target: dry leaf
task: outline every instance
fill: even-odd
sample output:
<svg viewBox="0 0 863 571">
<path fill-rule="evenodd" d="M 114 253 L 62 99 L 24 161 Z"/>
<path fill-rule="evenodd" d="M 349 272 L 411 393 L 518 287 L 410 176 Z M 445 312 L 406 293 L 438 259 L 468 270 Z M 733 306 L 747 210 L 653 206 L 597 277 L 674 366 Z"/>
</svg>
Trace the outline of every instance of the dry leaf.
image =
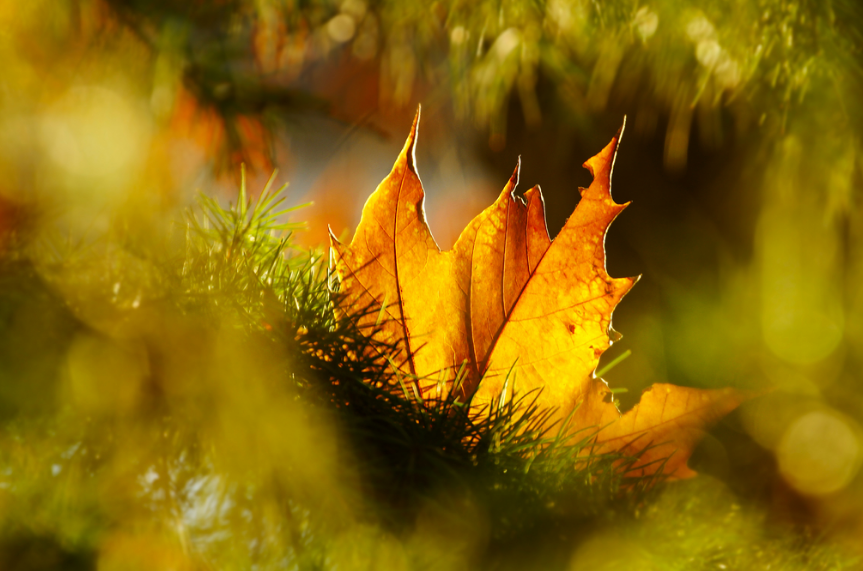
<svg viewBox="0 0 863 571">
<path fill-rule="evenodd" d="M 571 430 L 602 428 L 596 436 L 593 452 L 643 453 L 630 474 L 662 473 L 678 478 L 694 474 L 685 465 L 705 425 L 738 406 L 743 395 L 730 389 L 709 391 L 660 384 L 646 390 L 639 405 L 621 417 L 606 385 L 594 375 L 600 355 L 612 344 L 611 312 L 638 279 L 612 278 L 606 273 L 604 239 L 609 225 L 627 205 L 614 203 L 610 194 L 610 179 L 620 133 L 601 152 L 584 164 L 595 178 L 554 242 L 548 238 L 541 190 L 536 186 L 525 193 L 525 201 L 513 194 L 520 174 L 518 165 L 497 201 L 468 224 L 451 251 L 440 251 L 423 216 L 424 191 L 417 173 L 414 154 L 419 118 L 418 112 L 406 143 L 393 168 L 366 203 L 359 226 L 349 247 L 331 239 L 336 268 L 349 307 L 379 307 L 379 312 L 359 317 L 361 326 L 379 325 L 375 337 L 398 348 L 397 368 L 414 378 L 425 395 L 452 380 L 463 364 L 468 371 L 460 390 L 477 406 L 490 405 L 494 398 L 511 398 L 515 382 L 520 393 L 541 388 L 538 405 L 556 409 L 555 421 L 572 413 Z"/>
</svg>

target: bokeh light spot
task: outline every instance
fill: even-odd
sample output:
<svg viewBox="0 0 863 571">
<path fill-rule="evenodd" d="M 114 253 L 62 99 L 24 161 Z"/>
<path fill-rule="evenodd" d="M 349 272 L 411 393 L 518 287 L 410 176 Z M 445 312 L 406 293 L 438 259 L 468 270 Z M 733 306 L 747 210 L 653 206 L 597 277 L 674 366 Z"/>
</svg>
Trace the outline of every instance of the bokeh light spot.
<svg viewBox="0 0 863 571">
<path fill-rule="evenodd" d="M 850 425 L 849 421 L 835 413 L 824 410 L 816 410 L 803 415 L 793 422 L 784 433 L 777 449 L 777 456 L 780 471 L 788 483 L 804 494 L 822 495 L 838 491 L 845 487 L 857 472 L 860 462 L 860 440 L 856 430 Z"/>
<path fill-rule="evenodd" d="M 326 25 L 327 32 L 332 40 L 339 43 L 343 43 L 348 41 L 354 36 L 356 28 L 354 20 L 350 15 L 342 13 L 332 18 Z"/>
<path fill-rule="evenodd" d="M 711 38 L 715 35 L 715 29 L 712 23 L 702 15 L 698 15 L 690 20 L 686 28 L 686 33 L 690 39 L 696 42 Z"/>
<path fill-rule="evenodd" d="M 520 40 L 520 34 L 515 28 L 508 28 L 497 38 L 493 46 L 493 51 L 498 58 L 502 60 L 506 58 L 519 44 Z"/>
<path fill-rule="evenodd" d="M 468 39 L 468 33 L 463 26 L 456 26 L 451 32 L 450 37 L 451 43 L 455 45 L 459 45 Z"/>
<path fill-rule="evenodd" d="M 641 7 L 636 14 L 633 22 L 637 30 L 640 37 L 644 41 L 653 36 L 657 29 L 659 21 L 659 18 L 657 14 L 646 7 Z"/>
<path fill-rule="evenodd" d="M 47 153 L 55 163 L 70 174 L 98 179 L 126 170 L 141 157 L 146 139 L 147 122 L 128 100 L 108 89 L 96 86 L 74 88 L 52 107 L 42 122 L 41 129 L 42 140 Z"/>
<path fill-rule="evenodd" d="M 719 60 L 722 53 L 722 50 L 718 42 L 712 39 L 706 39 L 699 42 L 696 47 L 696 58 L 704 67 L 712 68 Z"/>
</svg>

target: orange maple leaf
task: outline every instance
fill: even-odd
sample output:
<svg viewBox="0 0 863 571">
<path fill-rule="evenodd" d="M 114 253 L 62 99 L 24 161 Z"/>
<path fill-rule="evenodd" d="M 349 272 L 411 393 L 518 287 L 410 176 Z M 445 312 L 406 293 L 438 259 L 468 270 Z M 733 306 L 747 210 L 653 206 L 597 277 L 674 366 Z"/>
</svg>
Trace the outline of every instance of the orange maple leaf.
<svg viewBox="0 0 863 571">
<path fill-rule="evenodd" d="M 392 170 L 368 199 L 352 242 L 346 247 L 331 237 L 333 255 L 347 306 L 379 308 L 358 318 L 361 326 L 370 327 L 376 339 L 397 348 L 396 367 L 415 381 L 424 395 L 453 380 L 464 365 L 467 374 L 457 389 L 478 408 L 511 397 L 516 380 L 520 391 L 539 390 L 537 405 L 553 410 L 556 422 L 571 415 L 569 431 L 595 428 L 592 453 L 616 452 L 640 457 L 626 469 L 629 475 L 661 474 L 680 478 L 695 474 L 685 464 L 706 425 L 734 409 L 745 397 L 733 389 L 701 390 L 659 383 L 645 391 L 638 406 L 621 416 L 604 381 L 594 376 L 600 355 L 611 345 L 611 312 L 638 278 L 612 278 L 606 273 L 604 238 L 609 225 L 628 204 L 615 204 L 610 195 L 610 179 L 621 132 L 597 155 L 584 164 L 595 178 L 555 240 L 550 240 L 545 223 L 544 204 L 539 186 L 525 192 L 525 202 L 514 194 L 519 174 L 518 165 L 496 202 L 471 221 L 450 251 L 440 251 L 423 216 L 424 191 L 416 169 L 414 156 L 420 112 L 416 115 L 410 135 Z"/>
</svg>

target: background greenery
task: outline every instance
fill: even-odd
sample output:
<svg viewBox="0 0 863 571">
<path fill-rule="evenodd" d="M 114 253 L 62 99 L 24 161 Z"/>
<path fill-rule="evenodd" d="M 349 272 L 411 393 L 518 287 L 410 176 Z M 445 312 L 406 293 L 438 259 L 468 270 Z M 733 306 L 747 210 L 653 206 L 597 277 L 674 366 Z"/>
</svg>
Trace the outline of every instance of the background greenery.
<svg viewBox="0 0 863 571">
<path fill-rule="evenodd" d="M 0 4 L 0 391 L 0 569 L 562 568 L 832 568 L 853 567 L 863 526 L 860 419 L 863 415 L 861 256 L 861 12 L 851 1 L 650 2 L 375 2 L 48 0 Z M 443 246 L 499 192 L 520 153 L 524 183 L 543 184 L 552 236 L 563 223 L 590 177 L 579 165 L 608 142 L 626 114 L 627 126 L 614 174 L 615 199 L 634 201 L 607 236 L 611 275 L 645 275 L 614 316 L 625 337 L 602 361 L 633 352 L 605 376 L 627 407 L 651 382 L 775 389 L 725 420 L 707 437 L 690 464 L 704 474 L 695 480 L 653 487 L 619 481 L 602 458 L 571 468 L 578 444 L 535 429 L 543 414 L 524 404 L 480 423 L 451 401 L 420 409 L 409 396 L 381 389 L 394 381 L 385 364 L 367 357 L 365 336 L 332 317 L 324 241 L 326 224 L 350 236 L 363 201 L 393 163 L 418 102 L 423 105 L 418 164 L 427 189 L 429 220 Z M 282 212 L 311 198 L 316 206 Z"/>
</svg>

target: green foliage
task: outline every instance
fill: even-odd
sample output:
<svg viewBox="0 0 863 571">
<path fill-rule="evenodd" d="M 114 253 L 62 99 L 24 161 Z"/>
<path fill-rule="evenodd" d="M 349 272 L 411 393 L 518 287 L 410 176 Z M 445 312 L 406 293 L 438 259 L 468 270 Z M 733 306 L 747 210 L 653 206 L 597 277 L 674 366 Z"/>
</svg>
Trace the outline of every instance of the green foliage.
<svg viewBox="0 0 863 571">
<path fill-rule="evenodd" d="M 318 80 L 346 60 L 379 77 L 380 93 L 351 92 L 368 109 L 380 104 L 413 107 L 418 96 L 431 108 L 451 108 L 460 120 L 473 122 L 490 132 L 492 147 L 500 145 L 506 133 L 509 102 L 517 99 L 528 124 L 536 126 L 544 116 L 566 114 L 574 125 L 584 126 L 598 110 L 624 108 L 638 117 L 637 129 L 648 131 L 664 126 L 668 133 L 666 164 L 674 170 L 685 165 L 689 135 L 697 123 L 703 141 L 716 147 L 729 137 L 764 127 L 779 138 L 814 94 L 828 94 L 833 106 L 845 107 L 845 117 L 858 113 L 853 99 L 861 84 L 861 13 L 853 1 L 773 0 L 722 2 L 659 1 L 646 4 L 630 0 L 603 2 L 551 0 L 506 2 L 445 0 L 431 3 L 314 0 L 302 3 L 285 0 L 179 1 L 137 2 L 92 0 L 60 3 L 51 32 L 58 49 L 81 32 L 87 44 L 87 22 L 109 14 L 118 26 L 103 25 L 110 42 L 131 35 L 148 54 L 142 76 L 152 77 L 155 115 L 170 114 L 180 86 L 193 95 L 201 110 L 212 111 L 223 120 L 224 138 L 211 144 L 220 147 L 220 165 L 228 155 L 251 160 L 256 152 L 273 152 L 273 138 L 250 136 L 243 123 L 250 118 L 262 121 L 270 131 L 290 124 L 292 114 L 325 111 L 333 94 Z M 553 84 L 553 97 L 543 91 L 544 80 Z"/>
</svg>

